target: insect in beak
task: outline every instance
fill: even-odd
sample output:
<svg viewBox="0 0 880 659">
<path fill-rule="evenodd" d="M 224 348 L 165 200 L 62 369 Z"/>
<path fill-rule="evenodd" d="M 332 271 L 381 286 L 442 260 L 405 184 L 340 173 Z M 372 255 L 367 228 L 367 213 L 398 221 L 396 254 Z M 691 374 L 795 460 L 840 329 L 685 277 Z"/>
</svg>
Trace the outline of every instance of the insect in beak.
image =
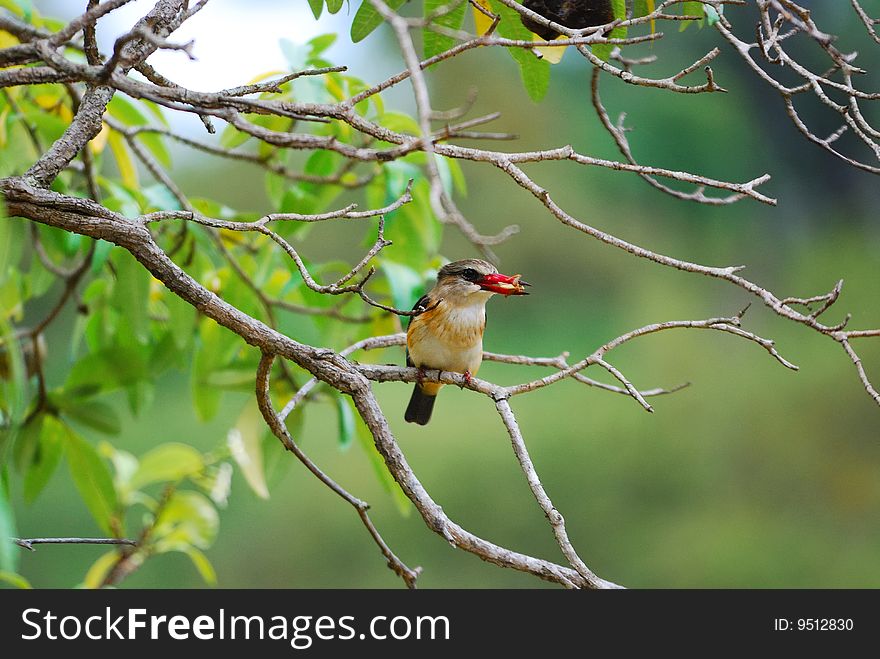
<svg viewBox="0 0 880 659">
<path fill-rule="evenodd" d="M 485 275 L 476 282 L 482 289 L 503 295 L 529 295 L 524 287 L 531 285 L 527 282 L 522 280 L 520 273 L 510 276 L 498 273 Z"/>
</svg>

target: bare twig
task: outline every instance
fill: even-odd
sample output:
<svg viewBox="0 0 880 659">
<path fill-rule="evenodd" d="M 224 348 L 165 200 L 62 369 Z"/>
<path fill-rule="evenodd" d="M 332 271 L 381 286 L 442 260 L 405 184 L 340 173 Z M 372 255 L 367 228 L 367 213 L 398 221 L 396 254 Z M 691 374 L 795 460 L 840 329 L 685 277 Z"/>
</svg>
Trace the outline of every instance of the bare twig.
<svg viewBox="0 0 880 659">
<path fill-rule="evenodd" d="M 298 446 L 284 424 L 283 420 L 274 410 L 270 395 L 270 373 L 275 356 L 264 352 L 261 359 L 257 375 L 257 402 L 264 419 L 269 427 L 286 449 L 294 454 L 301 463 L 332 491 L 354 507 L 363 523 L 387 560 L 389 568 L 404 580 L 408 588 L 414 589 L 421 570 L 420 566 L 414 569 L 409 568 L 395 555 L 379 533 L 368 514 L 369 504 L 353 496 L 320 469 Z"/>
<path fill-rule="evenodd" d="M 36 551 L 34 545 L 49 544 L 77 544 L 100 545 L 117 545 L 136 546 L 137 542 L 133 540 L 121 538 L 91 538 L 69 537 L 59 537 L 55 538 L 29 538 L 25 539 L 15 538 L 12 539 L 14 543 L 21 547 L 32 551 Z"/>
</svg>

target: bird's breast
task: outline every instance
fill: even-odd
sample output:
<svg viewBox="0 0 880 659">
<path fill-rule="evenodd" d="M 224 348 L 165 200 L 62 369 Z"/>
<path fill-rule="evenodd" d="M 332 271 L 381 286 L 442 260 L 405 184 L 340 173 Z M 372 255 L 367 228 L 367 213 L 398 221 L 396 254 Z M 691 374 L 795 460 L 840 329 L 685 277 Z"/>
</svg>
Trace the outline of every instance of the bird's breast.
<svg viewBox="0 0 880 659">
<path fill-rule="evenodd" d="M 475 373 L 482 359 L 482 337 L 485 326 L 485 308 L 481 305 L 457 307 L 441 303 L 438 307 L 413 318 L 407 334 L 407 345 L 410 357 L 416 366 L 459 372 L 469 371 Z"/>
</svg>

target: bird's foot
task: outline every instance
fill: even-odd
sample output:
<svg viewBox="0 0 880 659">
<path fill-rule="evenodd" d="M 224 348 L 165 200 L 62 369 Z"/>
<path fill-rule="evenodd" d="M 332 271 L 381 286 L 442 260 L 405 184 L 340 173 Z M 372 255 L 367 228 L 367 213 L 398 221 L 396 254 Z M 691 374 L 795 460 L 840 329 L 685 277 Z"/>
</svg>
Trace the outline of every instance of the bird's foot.
<svg viewBox="0 0 880 659">
<path fill-rule="evenodd" d="M 468 370 L 466 370 L 463 375 L 464 377 L 464 384 L 468 386 L 470 386 L 472 382 L 473 378 L 473 377 L 472 373 Z"/>
<path fill-rule="evenodd" d="M 426 377 L 426 371 L 423 367 L 418 367 L 417 370 L 417 381 L 420 385 L 421 384 L 423 383 Z"/>
</svg>

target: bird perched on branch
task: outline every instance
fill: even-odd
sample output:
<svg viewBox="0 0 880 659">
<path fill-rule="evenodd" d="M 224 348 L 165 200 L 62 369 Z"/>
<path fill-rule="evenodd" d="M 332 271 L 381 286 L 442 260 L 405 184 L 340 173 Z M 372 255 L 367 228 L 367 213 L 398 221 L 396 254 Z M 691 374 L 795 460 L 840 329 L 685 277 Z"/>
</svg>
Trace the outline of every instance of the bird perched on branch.
<svg viewBox="0 0 880 659">
<path fill-rule="evenodd" d="M 492 264 L 477 258 L 451 262 L 440 269 L 436 285 L 416 303 L 414 310 L 420 312 L 411 319 L 407 332 L 407 365 L 419 368 L 420 372 L 435 370 L 463 373 L 468 380 L 477 372 L 483 359 L 482 339 L 486 323 L 485 304 L 492 295 L 527 295 L 524 286 L 530 285 L 517 275 L 510 276 L 499 273 Z M 437 393 L 442 385 L 437 382 L 416 382 L 405 416 L 405 421 L 425 425 L 429 422 Z"/>
<path fill-rule="evenodd" d="M 572 29 L 580 29 L 607 24 L 615 20 L 611 0 L 523 0 L 523 6 L 556 23 Z M 560 35 L 554 30 L 521 15 L 521 22 L 526 28 L 548 41 L 555 39 Z"/>
</svg>

